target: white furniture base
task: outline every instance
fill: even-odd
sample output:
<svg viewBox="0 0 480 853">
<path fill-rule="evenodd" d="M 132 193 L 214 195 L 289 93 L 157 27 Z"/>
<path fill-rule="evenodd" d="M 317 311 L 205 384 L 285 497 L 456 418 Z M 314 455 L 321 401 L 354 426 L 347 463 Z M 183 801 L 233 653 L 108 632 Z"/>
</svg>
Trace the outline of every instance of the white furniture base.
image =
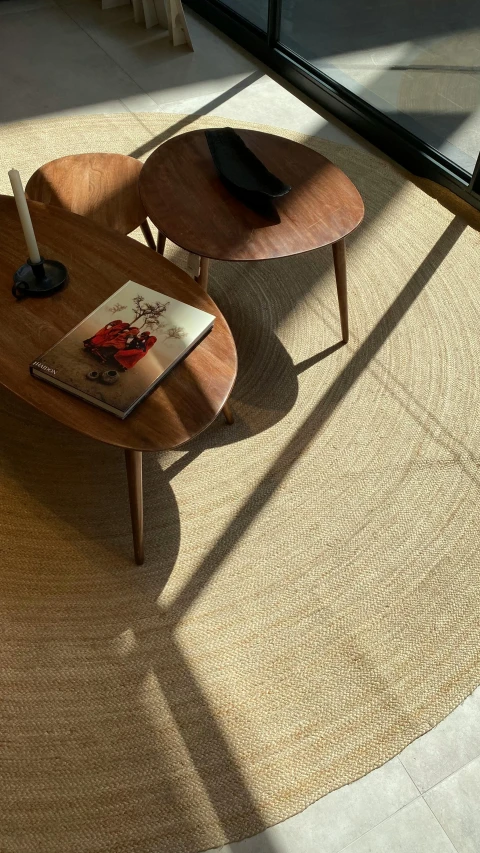
<svg viewBox="0 0 480 853">
<path fill-rule="evenodd" d="M 183 7 L 182 0 L 102 0 L 102 9 L 107 9 L 132 3 L 133 7 L 134 21 L 138 23 L 144 23 L 147 29 L 159 25 L 168 31 L 171 42 L 175 46 L 186 44 L 193 51 L 193 45 L 191 40 Z"/>
</svg>

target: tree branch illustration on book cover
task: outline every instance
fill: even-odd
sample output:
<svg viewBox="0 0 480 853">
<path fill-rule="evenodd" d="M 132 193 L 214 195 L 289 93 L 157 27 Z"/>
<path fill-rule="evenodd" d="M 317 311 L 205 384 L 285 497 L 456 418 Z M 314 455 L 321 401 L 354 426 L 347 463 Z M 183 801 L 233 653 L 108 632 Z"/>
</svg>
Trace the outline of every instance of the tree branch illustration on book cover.
<svg viewBox="0 0 480 853">
<path fill-rule="evenodd" d="M 157 337 L 153 332 L 162 332 L 163 341 L 182 339 L 187 334 L 183 328 L 175 325 L 168 327 L 166 320 L 166 314 L 169 302 L 150 302 L 140 293 L 133 298 L 131 311 L 134 317 L 128 322 L 116 319 L 106 324 L 91 337 L 83 341 L 84 349 L 102 364 L 111 368 L 106 372 L 107 382 L 112 383 L 117 380 L 120 374 L 135 367 L 147 354 L 157 341 Z M 122 312 L 128 308 L 118 303 L 108 309 L 113 315 Z M 96 371 L 91 371 L 86 375 L 92 379 L 97 379 Z"/>
</svg>

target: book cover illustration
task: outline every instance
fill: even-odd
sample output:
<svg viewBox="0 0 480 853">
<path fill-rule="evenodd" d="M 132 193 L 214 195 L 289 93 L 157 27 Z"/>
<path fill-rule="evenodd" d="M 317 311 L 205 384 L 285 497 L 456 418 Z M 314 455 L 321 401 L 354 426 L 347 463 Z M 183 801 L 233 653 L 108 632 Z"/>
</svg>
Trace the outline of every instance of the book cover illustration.
<svg viewBox="0 0 480 853">
<path fill-rule="evenodd" d="M 212 326 L 214 317 L 209 314 L 130 280 L 60 341 L 32 364 L 32 373 L 122 417 L 126 415 L 164 374 L 185 355 Z"/>
</svg>

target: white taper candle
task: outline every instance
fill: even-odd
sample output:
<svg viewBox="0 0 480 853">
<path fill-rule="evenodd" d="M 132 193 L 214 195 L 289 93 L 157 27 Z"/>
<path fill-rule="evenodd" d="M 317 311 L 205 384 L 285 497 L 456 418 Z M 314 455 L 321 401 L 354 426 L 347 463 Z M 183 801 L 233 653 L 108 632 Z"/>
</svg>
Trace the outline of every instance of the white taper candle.
<svg viewBox="0 0 480 853">
<path fill-rule="evenodd" d="M 18 211 L 27 246 L 29 260 L 33 263 L 39 263 L 41 260 L 25 195 L 20 176 L 18 170 L 13 169 L 8 172 Z"/>
</svg>

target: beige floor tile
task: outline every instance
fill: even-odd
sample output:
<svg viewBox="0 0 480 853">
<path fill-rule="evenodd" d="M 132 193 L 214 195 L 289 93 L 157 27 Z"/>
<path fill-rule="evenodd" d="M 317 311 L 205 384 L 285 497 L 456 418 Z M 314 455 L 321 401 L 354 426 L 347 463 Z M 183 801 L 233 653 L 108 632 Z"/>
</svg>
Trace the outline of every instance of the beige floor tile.
<svg viewBox="0 0 480 853">
<path fill-rule="evenodd" d="M 422 793 L 426 791 L 476 757 L 480 755 L 480 688 L 446 718 L 446 719 L 425 735 L 412 743 L 401 753 L 400 759 L 411 777 Z"/>
<path fill-rule="evenodd" d="M 458 853 L 479 853 L 480 849 L 480 759 L 479 757 L 465 767 L 458 771 L 425 794 L 425 799 L 440 823 L 452 841 Z"/>
<path fill-rule="evenodd" d="M 16 14 L 24 12 L 29 12 L 38 9 L 48 7 L 55 7 L 55 0 L 3 0 L 0 4 L 0 16 L 12 13 L 12 14 Z"/>
<path fill-rule="evenodd" d="M 164 31 L 157 26 L 147 31 L 143 25 L 134 23 L 131 8 L 127 6 L 102 11 L 94 0 L 75 0 L 66 7 L 68 13 L 123 70 L 160 106 L 200 94 L 212 94 L 217 93 L 237 82 L 260 66 L 255 61 L 227 39 L 220 38 L 200 19 L 187 11 L 189 29 L 195 49 L 193 53 L 185 46 L 174 48 Z"/>
<path fill-rule="evenodd" d="M 455 848 L 423 799 L 418 799 L 376 827 L 356 841 L 344 848 L 344 853 L 455 853 Z"/>
<path fill-rule="evenodd" d="M 344 847 L 393 814 L 418 796 L 418 792 L 398 760 L 394 759 L 360 780 L 331 793 L 299 814 L 252 839 L 228 846 L 229 853 L 271 853 L 304 853 L 339 853 Z"/>
<path fill-rule="evenodd" d="M 21 14 L 9 14 L 1 16 L 0 39 L 1 121 L 8 122 L 43 115 L 59 114 L 65 111 L 90 112 L 124 111 L 128 109 L 119 102 L 122 98 L 141 93 L 140 87 L 61 9 L 57 6 L 41 8 Z M 23 59 L 28 55 L 28 63 Z"/>
</svg>

